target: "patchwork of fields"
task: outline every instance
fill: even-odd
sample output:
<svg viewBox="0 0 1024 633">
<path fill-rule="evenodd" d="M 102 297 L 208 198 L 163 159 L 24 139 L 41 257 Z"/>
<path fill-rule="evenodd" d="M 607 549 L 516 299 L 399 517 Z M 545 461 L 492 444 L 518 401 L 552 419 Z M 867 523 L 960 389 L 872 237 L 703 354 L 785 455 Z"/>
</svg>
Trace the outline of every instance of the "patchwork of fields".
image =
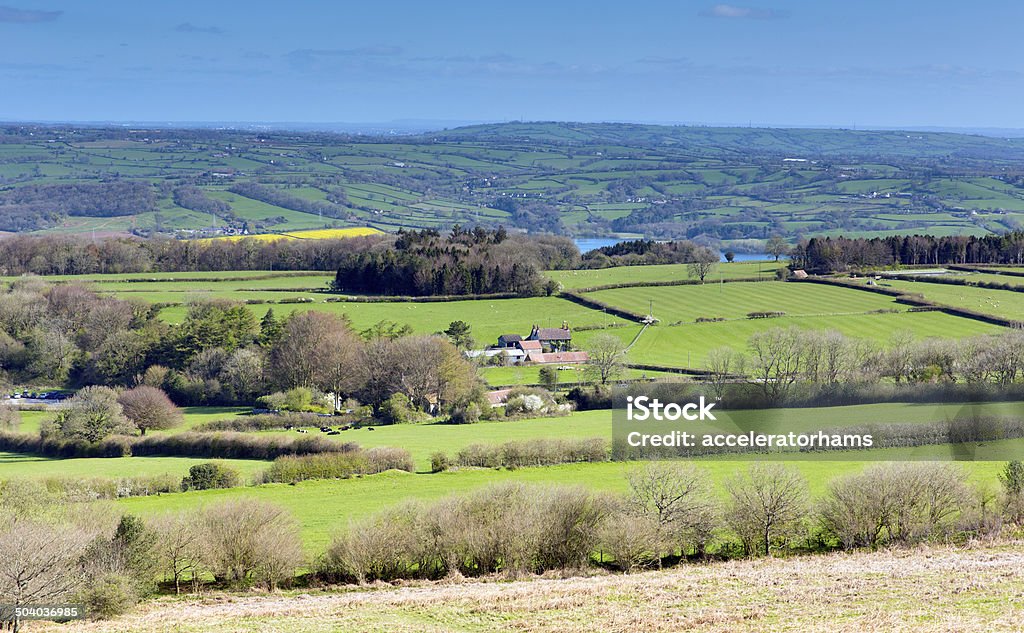
<svg viewBox="0 0 1024 633">
<path fill-rule="evenodd" d="M 371 227 L 380 230 L 502 224 L 534 229 L 534 219 L 513 213 L 517 200 L 542 199 L 554 210 L 549 229 L 573 233 L 647 233 L 668 225 L 678 234 L 703 234 L 724 239 L 765 239 L 774 231 L 785 235 L 878 236 L 923 232 L 938 235 L 988 234 L 1016 228 L 1024 217 L 1024 189 L 1002 176 L 1022 150 L 1016 140 L 916 133 L 912 149 L 901 132 L 667 127 L 613 124 L 511 123 L 470 127 L 404 138 L 313 135 L 280 132 L 256 135 L 234 130 L 192 132 L 182 140 L 170 129 L 144 140 L 122 131 L 41 129 L 5 143 L 0 154 L 0 178 L 17 186 L 126 179 L 153 185 L 152 201 L 126 216 L 96 217 L 84 210 L 53 220 L 29 217 L 11 223 L 0 217 L 0 230 L 39 230 L 58 233 L 199 232 L 226 226 L 276 233 L 335 227 Z M 964 158 L 965 166 L 921 178 L 918 163 L 936 156 L 988 156 L 994 159 Z M 188 179 L 213 206 L 191 204 L 172 194 L 175 184 Z M 244 187 L 256 181 L 271 194 L 262 195 Z M 795 163 L 778 157 L 788 155 L 806 157 Z"/>
<path fill-rule="evenodd" d="M 751 335 L 777 326 L 836 331 L 884 346 L 895 333 L 908 332 L 916 338 L 956 338 L 1001 332 L 1001 327 L 936 311 L 914 311 L 887 295 L 828 285 L 771 281 L 778 265 L 771 261 L 720 265 L 706 284 L 625 287 L 584 292 L 584 296 L 610 306 L 642 314 L 651 309 L 660 322 L 648 327 L 560 296 L 427 302 L 345 300 L 323 292 L 333 277 L 329 272 L 293 273 L 267 271 L 137 275 L 96 275 L 80 278 L 48 278 L 50 282 L 86 281 L 100 293 L 143 302 L 173 304 L 160 313 L 170 323 L 181 323 L 191 300 L 216 299 L 246 301 L 257 318 L 272 308 L 279 317 L 303 309 L 345 314 L 358 331 L 386 320 L 422 333 L 441 332 L 454 320 L 467 321 L 479 346 L 491 343 L 502 333 L 527 333 L 532 325 L 557 326 L 566 321 L 573 329 L 573 344 L 585 348 L 595 335 L 610 333 L 629 345 L 628 362 L 700 370 L 709 352 L 721 346 L 743 351 Z M 269 501 L 288 510 L 298 522 L 304 551 L 311 556 L 323 552 L 335 534 L 384 508 L 411 501 L 426 502 L 504 482 L 581 486 L 597 491 L 622 494 L 629 488 L 626 476 L 638 463 L 600 462 L 511 469 L 458 468 L 431 474 L 433 455 L 439 451 L 451 456 L 470 445 L 522 441 L 597 438 L 612 440 L 610 410 L 574 412 L 566 416 L 463 424 L 417 423 L 355 428 L 329 437 L 312 428 L 309 436 L 354 443 L 364 448 L 395 447 L 409 451 L 416 472 L 390 471 L 380 474 L 282 484 L 254 485 L 271 463 L 259 460 L 218 460 L 240 472 L 245 485 L 227 489 L 168 493 L 97 502 L 147 518 L 239 498 Z M 717 422 L 695 423 L 694 429 L 802 432 L 820 428 L 888 424 L 941 423 L 965 414 L 1010 418 L 1024 417 L 1023 402 L 928 404 L 893 402 L 855 406 L 730 412 L 723 407 Z M 809 482 L 812 500 L 820 498 L 833 478 L 858 471 L 879 460 L 978 459 L 961 464 L 973 483 L 993 487 L 1004 462 L 1024 454 L 1024 438 L 980 443 L 877 449 L 824 456 L 810 453 L 758 455 L 758 459 L 784 459 Z M 0 452 L 0 478 L 82 480 L 161 476 L 177 481 L 205 459 L 172 457 L 57 459 Z M 682 281 L 689 278 L 685 265 L 548 272 L 567 288 Z M 1018 293 L 886 279 L 882 285 L 924 293 L 927 298 L 952 305 L 955 296 L 966 306 L 1002 315 L 1017 311 Z M 751 462 L 751 456 L 735 455 L 695 459 L 722 495 L 725 481 Z M 482 368 L 481 377 L 493 386 L 540 382 L 537 367 Z M 243 415 L 245 408 L 188 408 L 181 426 L 156 433 L 181 433 L 207 422 Z M 20 431 L 34 433 L 53 412 L 23 412 Z M 686 380 L 678 374 L 633 368 L 623 378 Z M 559 378 L 564 387 L 581 379 L 578 370 L 560 370 Z M 783 312 L 776 318 L 747 318 L 751 312 Z M 260 432 L 264 435 L 296 436 L 296 430 Z M 766 282 L 721 281 L 763 276 Z"/>
</svg>

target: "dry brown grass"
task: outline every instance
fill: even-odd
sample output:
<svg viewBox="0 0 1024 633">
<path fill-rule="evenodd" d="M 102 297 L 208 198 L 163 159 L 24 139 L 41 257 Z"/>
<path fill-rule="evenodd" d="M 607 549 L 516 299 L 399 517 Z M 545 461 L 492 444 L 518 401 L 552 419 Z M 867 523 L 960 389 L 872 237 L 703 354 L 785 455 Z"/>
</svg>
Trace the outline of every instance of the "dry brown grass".
<svg viewBox="0 0 1024 633">
<path fill-rule="evenodd" d="M 200 599 L 159 599 L 116 621 L 75 626 L 75 631 L 139 633 L 190 632 L 299 632 L 360 631 L 400 632 L 487 631 L 568 633 L 695 631 L 704 632 L 787 631 L 839 633 L 868 631 L 979 632 L 1024 630 L 1024 542 L 1005 542 L 960 548 L 942 547 L 777 559 L 748 560 L 689 566 L 661 572 L 562 579 L 545 578 L 511 582 L 461 582 L 383 586 L 296 595 L 212 595 Z"/>
</svg>

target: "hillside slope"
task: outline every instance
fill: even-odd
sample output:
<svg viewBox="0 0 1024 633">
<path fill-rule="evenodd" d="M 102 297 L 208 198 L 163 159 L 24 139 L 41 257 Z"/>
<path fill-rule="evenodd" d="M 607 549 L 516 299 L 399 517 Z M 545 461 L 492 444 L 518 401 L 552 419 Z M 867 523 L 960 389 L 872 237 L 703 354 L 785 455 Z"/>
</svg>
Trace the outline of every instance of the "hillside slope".
<svg viewBox="0 0 1024 633">
<path fill-rule="evenodd" d="M 584 578 L 440 584 L 284 596 L 210 596 L 197 601 L 166 599 L 144 606 L 139 612 L 112 622 L 76 626 L 76 630 L 130 633 L 274 631 L 281 632 L 373 631 L 388 632 L 497 631 L 576 632 L 693 631 L 710 632 L 763 631 L 838 632 L 882 631 L 963 632 L 1019 631 L 1024 613 L 1024 541 L 959 549 L 940 548 L 691 565 L 663 572 Z"/>
</svg>

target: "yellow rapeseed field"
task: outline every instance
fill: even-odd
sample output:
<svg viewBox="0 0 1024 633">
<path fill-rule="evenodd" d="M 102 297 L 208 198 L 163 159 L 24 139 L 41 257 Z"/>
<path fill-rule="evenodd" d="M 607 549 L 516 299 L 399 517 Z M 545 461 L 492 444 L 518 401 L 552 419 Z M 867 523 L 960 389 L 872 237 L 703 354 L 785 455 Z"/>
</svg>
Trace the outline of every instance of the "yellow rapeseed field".
<svg viewBox="0 0 1024 633">
<path fill-rule="evenodd" d="M 213 238 L 204 238 L 198 241 L 204 242 L 215 241 L 238 241 L 244 239 L 251 239 L 263 242 L 270 242 L 285 239 L 289 240 L 308 239 L 338 239 L 379 234 L 383 232 L 371 227 L 350 227 L 348 228 L 319 229 L 266 234 L 225 236 Z"/>
</svg>

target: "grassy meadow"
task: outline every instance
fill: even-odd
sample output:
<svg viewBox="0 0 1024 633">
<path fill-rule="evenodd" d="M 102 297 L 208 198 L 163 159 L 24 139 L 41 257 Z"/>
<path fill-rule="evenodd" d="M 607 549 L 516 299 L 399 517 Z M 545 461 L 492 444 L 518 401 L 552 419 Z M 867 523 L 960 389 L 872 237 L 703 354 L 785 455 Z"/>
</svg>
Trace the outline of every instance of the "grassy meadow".
<svg viewBox="0 0 1024 633">
<path fill-rule="evenodd" d="M 623 266 L 602 269 L 582 270 L 547 271 L 545 275 L 558 282 L 566 289 L 576 289 L 613 284 L 678 281 L 697 279 L 690 275 L 687 264 L 663 264 L 659 265 Z M 776 270 L 785 266 L 785 262 L 763 261 L 765 262 L 742 262 L 724 263 L 717 265 L 707 279 L 709 281 L 722 279 L 755 278 L 774 279 Z"/>
</svg>

